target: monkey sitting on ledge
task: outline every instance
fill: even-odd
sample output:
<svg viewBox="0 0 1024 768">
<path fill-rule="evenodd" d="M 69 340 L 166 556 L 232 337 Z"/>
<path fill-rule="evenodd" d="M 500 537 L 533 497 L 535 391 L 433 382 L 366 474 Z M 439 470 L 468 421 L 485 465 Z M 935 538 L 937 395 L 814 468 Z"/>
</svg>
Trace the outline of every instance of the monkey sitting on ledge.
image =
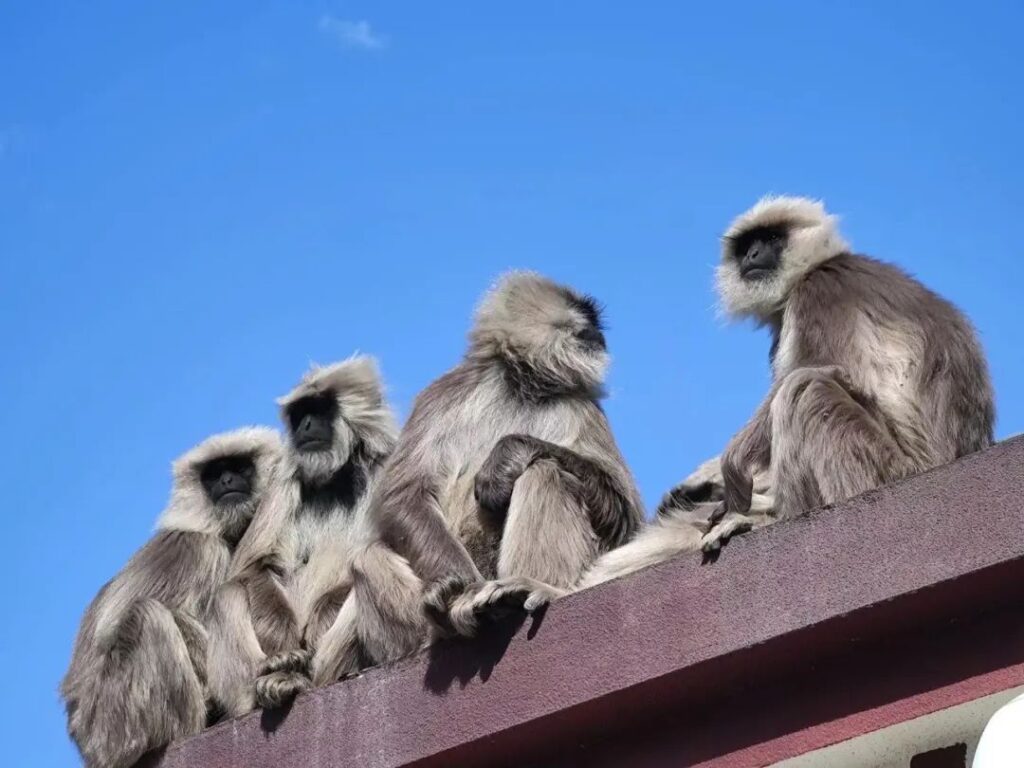
<svg viewBox="0 0 1024 768">
<path fill-rule="evenodd" d="M 992 444 L 995 410 L 986 360 L 971 324 L 957 308 L 896 267 L 850 251 L 822 204 L 804 198 L 767 197 L 734 221 L 726 233 L 717 279 L 725 309 L 734 317 L 750 317 L 771 330 L 773 386 L 749 423 L 734 437 L 721 457 L 726 499 L 713 518 L 719 521 L 702 542 L 705 550 L 716 550 L 731 534 L 808 511 L 952 461 Z M 767 470 L 774 498 L 772 516 L 750 515 L 752 479 L 758 470 Z"/>
<path fill-rule="evenodd" d="M 209 616 L 216 590 L 227 578 L 234 548 L 273 491 L 282 454 L 278 433 L 266 428 L 248 428 L 210 438 L 174 462 L 174 484 L 169 505 L 161 517 L 157 532 L 102 589 L 87 609 L 76 640 L 71 663 L 60 688 L 66 703 L 69 731 L 89 768 L 128 768 L 145 753 L 179 738 L 197 733 L 207 724 L 209 697 L 207 684 Z"/>
<path fill-rule="evenodd" d="M 713 555 L 730 536 L 800 514 L 935 467 L 989 446 L 993 442 L 994 402 L 985 357 L 970 323 L 957 308 L 896 267 L 852 252 L 821 203 L 804 198 L 766 197 L 732 223 L 724 236 L 717 283 L 722 305 L 733 318 L 751 318 L 771 331 L 772 388 L 750 421 L 727 445 L 716 481 L 721 501 L 713 511 L 693 507 L 691 479 L 666 495 L 652 524 L 627 546 L 600 559 L 584 581 L 592 585 L 686 551 L 701 549 Z"/>
</svg>

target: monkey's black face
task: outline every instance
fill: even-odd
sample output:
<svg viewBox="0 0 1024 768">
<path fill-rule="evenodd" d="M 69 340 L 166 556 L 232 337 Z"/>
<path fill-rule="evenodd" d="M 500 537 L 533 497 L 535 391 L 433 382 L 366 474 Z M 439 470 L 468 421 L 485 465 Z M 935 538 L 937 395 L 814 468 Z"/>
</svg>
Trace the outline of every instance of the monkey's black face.
<svg viewBox="0 0 1024 768">
<path fill-rule="evenodd" d="M 299 452 L 308 452 L 327 451 L 331 449 L 334 436 L 334 421 L 337 414 L 337 401 L 329 395 L 302 398 L 288 409 L 288 420 L 294 446 Z"/>
<path fill-rule="evenodd" d="M 582 316 L 584 320 L 582 327 L 576 329 L 574 335 L 583 347 L 589 351 L 606 351 L 606 340 L 603 332 L 604 328 L 601 307 L 594 298 L 586 295 L 578 296 L 570 293 L 566 296 L 572 305 Z"/>
<path fill-rule="evenodd" d="M 733 241 L 733 253 L 740 275 L 744 280 L 757 281 L 770 277 L 779 265 L 787 244 L 787 231 L 785 227 L 759 227 L 740 234 Z"/>
<path fill-rule="evenodd" d="M 255 464 L 249 456 L 232 456 L 214 460 L 206 464 L 201 470 L 200 479 L 207 494 L 213 503 L 220 506 L 232 505 L 247 501 L 253 493 L 255 477 Z"/>
</svg>

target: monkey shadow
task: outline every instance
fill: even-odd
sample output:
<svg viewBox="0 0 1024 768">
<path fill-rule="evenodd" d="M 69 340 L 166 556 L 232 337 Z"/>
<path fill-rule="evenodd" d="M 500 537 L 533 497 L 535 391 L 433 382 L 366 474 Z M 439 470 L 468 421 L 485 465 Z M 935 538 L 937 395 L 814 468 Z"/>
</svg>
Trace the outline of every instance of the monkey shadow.
<svg viewBox="0 0 1024 768">
<path fill-rule="evenodd" d="M 494 669 L 504 656 L 513 639 L 528 619 L 530 623 L 526 636 L 529 641 L 536 636 L 543 622 L 547 605 L 528 615 L 520 611 L 486 620 L 481 624 L 477 637 L 470 639 L 461 638 L 437 642 L 429 647 L 428 665 L 424 680 L 425 688 L 438 696 L 447 693 L 456 681 L 462 689 L 477 677 L 485 684 L 490 678 Z"/>
<path fill-rule="evenodd" d="M 262 732 L 267 736 L 272 735 L 284 723 L 293 707 L 295 699 L 294 698 L 280 706 L 270 709 L 263 709 L 260 718 L 260 727 Z"/>
<path fill-rule="evenodd" d="M 167 751 L 168 746 L 162 746 L 144 754 L 131 768 L 157 768 L 161 762 L 163 757 Z"/>
</svg>

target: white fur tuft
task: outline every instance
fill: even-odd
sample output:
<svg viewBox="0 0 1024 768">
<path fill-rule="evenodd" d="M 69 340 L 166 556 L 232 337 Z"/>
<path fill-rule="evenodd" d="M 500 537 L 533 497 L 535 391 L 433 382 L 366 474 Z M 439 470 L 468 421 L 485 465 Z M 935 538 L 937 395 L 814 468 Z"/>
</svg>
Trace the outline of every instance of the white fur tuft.
<svg viewBox="0 0 1024 768">
<path fill-rule="evenodd" d="M 782 308 L 789 293 L 799 278 L 826 260 L 849 250 L 849 245 L 838 232 L 838 217 L 828 213 L 821 201 L 800 197 L 766 196 L 732 222 L 723 236 L 722 257 L 716 273 L 718 291 L 723 311 L 731 317 L 753 317 L 763 323 Z M 774 275 L 764 280 L 749 282 L 742 279 L 732 253 L 732 243 L 744 233 L 757 227 L 784 226 L 788 229 L 788 242 L 780 264 Z"/>
<path fill-rule="evenodd" d="M 257 485 L 252 495 L 253 503 L 262 497 L 275 474 L 282 456 L 282 444 L 278 432 L 270 428 L 257 426 L 244 428 L 210 437 L 174 461 L 172 466 L 173 488 L 169 503 L 158 521 L 158 528 L 191 531 L 220 535 L 226 521 L 219 519 L 221 515 L 209 501 L 200 479 L 202 467 L 213 460 L 238 455 L 251 455 L 256 466 Z M 239 510 L 240 514 L 253 515 L 254 509 Z"/>
</svg>

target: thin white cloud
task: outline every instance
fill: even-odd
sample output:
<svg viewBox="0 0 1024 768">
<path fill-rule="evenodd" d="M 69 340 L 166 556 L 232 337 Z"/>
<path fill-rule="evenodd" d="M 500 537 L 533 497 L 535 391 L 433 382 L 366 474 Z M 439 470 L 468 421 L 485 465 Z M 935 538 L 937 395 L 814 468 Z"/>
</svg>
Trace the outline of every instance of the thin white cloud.
<svg viewBox="0 0 1024 768">
<path fill-rule="evenodd" d="M 375 32 L 367 20 L 350 20 L 340 19 L 330 15 L 322 15 L 319 21 L 319 27 L 322 32 L 329 35 L 338 41 L 343 47 L 364 50 L 379 50 L 386 46 L 387 40 Z"/>
</svg>

